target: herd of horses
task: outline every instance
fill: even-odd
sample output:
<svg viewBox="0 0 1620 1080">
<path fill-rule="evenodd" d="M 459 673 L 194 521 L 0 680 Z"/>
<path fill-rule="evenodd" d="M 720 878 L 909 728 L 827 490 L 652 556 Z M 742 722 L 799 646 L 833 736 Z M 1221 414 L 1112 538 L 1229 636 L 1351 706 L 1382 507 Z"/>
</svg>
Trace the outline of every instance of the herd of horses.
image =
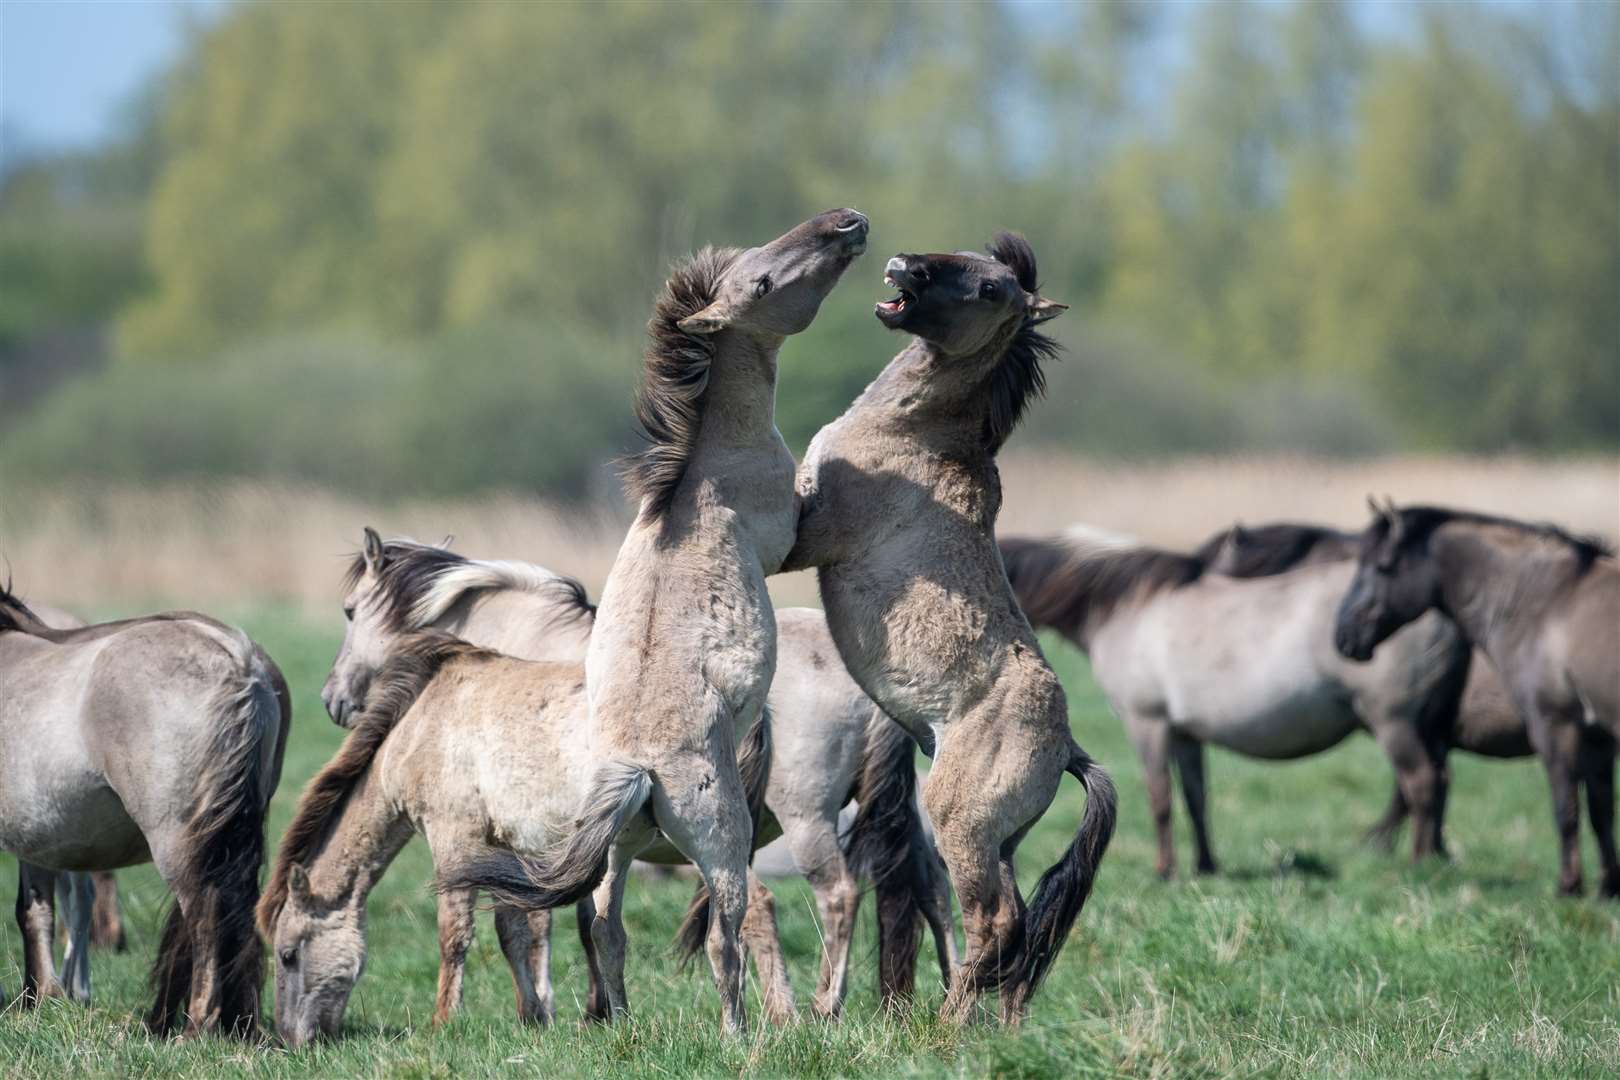
<svg viewBox="0 0 1620 1080">
<path fill-rule="evenodd" d="M 1602 860 L 1601 893 L 1620 896 L 1613 830 L 1615 741 L 1620 734 L 1620 570 L 1610 549 L 1552 527 L 1442 508 L 1381 505 L 1359 535 L 1298 523 L 1227 529 L 1192 553 L 1166 552 L 1090 528 L 1048 538 L 997 537 L 997 453 L 1043 385 L 1042 365 L 1057 349 L 1039 327 L 1065 309 L 1040 295 L 1030 244 L 1004 233 L 984 253 L 902 254 L 888 260 L 878 320 L 910 341 L 796 466 L 773 423 L 778 349 L 803 329 L 867 243 L 867 217 L 845 208 L 821 214 L 759 248 L 704 250 L 676 266 L 655 304 L 636 411 L 647 446 L 625 462 L 626 489 L 640 508 L 595 605 L 577 580 L 525 562 L 481 560 L 367 530 L 343 587 L 344 639 L 321 698 L 346 741 L 304 790 L 263 882 L 266 806 L 276 789 L 291 722 L 289 688 L 273 661 L 240 630 L 187 611 L 88 626 L 0 591 L 0 845 L 19 856 L 25 1004 L 51 994 L 89 998 L 89 939 L 121 937 L 109 870 L 151 860 L 175 896 L 154 967 L 149 1027 L 258 1035 L 266 943 L 274 963 L 274 1030 L 288 1047 L 336 1034 L 366 958 L 366 898 L 408 840 L 422 834 L 433 857 L 441 961 L 435 1019 L 457 1009 L 478 896 L 489 897 L 523 1021 L 552 1020 L 551 910 L 575 905 L 590 980 L 586 1016 L 607 1023 L 628 1012 L 623 901 L 634 861 L 693 864 L 701 881 L 678 935 L 688 956 L 707 955 L 727 1033 L 745 1028 L 744 962 L 753 960 L 766 1018 L 781 1024 L 797 1014 L 768 888 L 753 868 L 753 851 L 780 836 L 813 889 L 824 935 L 813 1013 L 836 1017 L 845 997 L 857 906 L 869 890 L 877 908 L 879 987 L 886 1005 L 912 997 L 922 928 L 932 931 L 950 1021 L 967 1022 L 994 992 L 1003 1023 L 1018 1022 L 1082 912 L 1115 826 L 1115 788 L 1071 734 L 1066 696 L 1033 631 L 1050 626 L 1079 647 L 1143 761 L 1163 876 L 1172 875 L 1170 766 L 1178 773 L 1203 873 L 1216 870 L 1206 810 L 1204 743 L 1274 760 L 1317 753 L 1364 729 L 1391 758 L 1396 793 L 1375 834 L 1386 839 L 1410 815 L 1415 857 L 1442 852 L 1448 751 L 1541 756 L 1551 782 L 1565 893 L 1581 892 L 1578 790 L 1584 786 Z M 1087 793 L 1072 842 L 1026 898 L 1016 881 L 1013 855 L 1068 773 Z M 817 571 L 824 608 L 772 610 L 765 579 L 797 568 Z M 69 932 L 63 975 L 52 956 L 58 896 Z M 933 759 L 919 791 L 916 749 Z"/>
</svg>

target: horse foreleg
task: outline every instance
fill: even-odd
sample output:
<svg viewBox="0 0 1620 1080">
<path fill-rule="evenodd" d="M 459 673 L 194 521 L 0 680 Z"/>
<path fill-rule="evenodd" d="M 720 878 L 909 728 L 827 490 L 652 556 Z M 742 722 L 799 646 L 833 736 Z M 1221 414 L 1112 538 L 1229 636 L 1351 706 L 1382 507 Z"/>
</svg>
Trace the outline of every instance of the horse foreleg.
<svg viewBox="0 0 1620 1080">
<path fill-rule="evenodd" d="M 546 1024 L 552 1019 L 549 977 L 549 953 L 550 911 L 528 913 L 503 905 L 495 908 L 495 923 L 499 944 L 511 970 L 519 1021 Z M 537 987 L 537 981 L 543 981 L 544 994 Z"/>
<path fill-rule="evenodd" d="M 460 1006 L 462 999 L 466 957 L 474 936 L 476 891 L 472 890 L 454 890 L 441 893 L 438 898 L 437 920 L 440 958 L 434 1025 L 444 1025 Z"/>
<path fill-rule="evenodd" d="M 1599 896 L 1611 899 L 1620 899 L 1620 863 L 1617 859 L 1615 836 L 1615 741 L 1604 734 L 1586 731 L 1579 751 L 1581 776 L 1586 788 L 1589 819 L 1596 837 L 1602 866 L 1602 876 L 1599 886 Z"/>
<path fill-rule="evenodd" d="M 1548 776 L 1560 849 L 1560 867 L 1559 888 L 1563 895 L 1579 895 L 1584 891 L 1583 874 L 1579 844 L 1579 803 L 1576 771 L 1582 733 L 1578 724 L 1538 714 L 1530 718 L 1528 726 L 1532 742 L 1541 758 Z"/>
<path fill-rule="evenodd" d="M 1412 817 L 1413 860 L 1440 853 L 1440 813 L 1442 794 L 1442 777 L 1428 750 L 1424 745 L 1415 726 L 1395 717 L 1381 717 L 1368 724 L 1375 738 L 1390 760 Z"/>
<path fill-rule="evenodd" d="M 959 958 L 952 913 L 950 878 L 943 861 L 932 844 L 928 843 L 925 853 L 929 868 L 928 890 L 923 899 L 923 914 L 930 927 L 934 939 L 937 959 L 941 972 L 941 984 L 948 992 Z"/>
<path fill-rule="evenodd" d="M 1175 866 L 1172 826 L 1170 759 L 1171 728 L 1167 721 L 1127 714 L 1123 717 L 1130 738 L 1142 761 L 1147 792 L 1158 845 L 1156 871 L 1161 878 L 1168 880 L 1174 876 Z"/>
<path fill-rule="evenodd" d="M 1216 864 L 1211 847 L 1206 820 L 1205 752 L 1202 742 L 1172 731 L 1170 737 L 1170 752 L 1180 780 L 1184 800 L 1191 820 L 1197 852 L 1197 872 L 1201 874 L 1216 873 Z"/>
<path fill-rule="evenodd" d="M 610 1017 L 592 930 L 595 919 L 595 907 L 592 897 L 588 896 L 579 901 L 576 906 L 576 926 L 586 963 L 588 984 L 588 989 L 585 1007 L 585 1021 L 599 1023 L 608 1021 Z"/>
<path fill-rule="evenodd" d="M 616 844 L 610 853 L 608 870 L 592 895 L 595 914 L 590 923 L 590 932 L 605 1005 L 605 1021 L 612 1022 L 629 1011 L 624 978 L 627 938 L 623 924 L 623 900 L 628 871 L 635 855 L 625 844 Z"/>
<path fill-rule="evenodd" d="M 20 999 L 22 1007 L 32 1007 L 45 997 L 63 997 L 64 993 L 56 974 L 53 937 L 55 928 L 55 888 L 57 872 L 24 862 L 18 862 L 18 889 L 15 911 L 16 919 L 22 939 L 24 961 L 23 984 Z"/>
</svg>

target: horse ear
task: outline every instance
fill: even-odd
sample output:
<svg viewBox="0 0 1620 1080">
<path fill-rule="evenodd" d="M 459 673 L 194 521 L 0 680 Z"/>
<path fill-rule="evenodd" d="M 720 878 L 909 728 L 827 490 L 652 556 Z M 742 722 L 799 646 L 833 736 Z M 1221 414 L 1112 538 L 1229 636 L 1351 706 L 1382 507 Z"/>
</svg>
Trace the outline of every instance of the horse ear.
<svg viewBox="0 0 1620 1080">
<path fill-rule="evenodd" d="M 1369 493 L 1366 498 L 1368 507 L 1376 520 L 1384 519 L 1387 515 L 1386 510 L 1380 506 L 1375 496 Z"/>
<path fill-rule="evenodd" d="M 735 314 L 728 303 L 722 299 L 712 303 L 705 308 L 680 320 L 677 324 L 678 329 L 687 334 L 697 336 L 713 334 L 730 326 Z"/>
<path fill-rule="evenodd" d="M 384 560 L 384 548 L 382 540 L 375 530 L 368 526 L 364 530 L 363 556 L 369 570 L 375 572 L 381 568 Z"/>
<path fill-rule="evenodd" d="M 1033 323 L 1038 324 L 1048 321 L 1067 311 L 1069 306 L 1035 294 L 1026 294 L 1026 315 Z"/>
<path fill-rule="evenodd" d="M 288 876 L 288 892 L 291 899 L 302 904 L 307 904 L 311 897 L 312 893 L 311 883 L 306 870 L 301 864 L 294 863 L 289 867 Z"/>
</svg>

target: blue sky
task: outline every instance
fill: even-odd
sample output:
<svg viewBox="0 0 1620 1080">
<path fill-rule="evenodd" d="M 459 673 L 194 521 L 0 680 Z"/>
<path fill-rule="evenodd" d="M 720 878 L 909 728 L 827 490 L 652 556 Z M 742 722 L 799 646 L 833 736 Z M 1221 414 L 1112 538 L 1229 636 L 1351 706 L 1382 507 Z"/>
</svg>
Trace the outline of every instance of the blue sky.
<svg viewBox="0 0 1620 1080">
<path fill-rule="evenodd" d="M 68 149 L 93 145 L 112 131 L 121 104 L 178 55 L 184 42 L 187 21 L 211 18 L 223 10 L 229 0 L 0 0 L 0 125 L 4 126 L 7 143 L 38 149 Z"/>
</svg>

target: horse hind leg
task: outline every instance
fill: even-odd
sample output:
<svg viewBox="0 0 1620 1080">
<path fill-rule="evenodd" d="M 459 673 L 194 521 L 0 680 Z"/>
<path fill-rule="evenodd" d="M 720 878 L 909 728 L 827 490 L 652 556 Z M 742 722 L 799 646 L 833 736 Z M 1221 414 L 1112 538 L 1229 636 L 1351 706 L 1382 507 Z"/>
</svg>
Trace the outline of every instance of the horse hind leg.
<svg viewBox="0 0 1620 1080">
<path fill-rule="evenodd" d="M 91 938 L 91 942 L 95 947 L 109 948 L 117 952 L 127 951 L 127 938 L 121 915 L 116 877 L 112 871 L 100 871 L 92 874 L 94 886 L 94 899 Z"/>
<path fill-rule="evenodd" d="M 89 951 L 92 938 L 92 912 L 96 888 L 89 873 L 67 873 L 58 875 L 58 889 L 67 902 L 63 905 L 68 934 L 62 968 L 63 976 L 69 996 L 75 1001 L 87 1004 L 91 997 Z"/>
<path fill-rule="evenodd" d="M 776 1026 L 786 1026 L 797 1017 L 796 1005 L 787 974 L 787 965 L 782 951 L 775 913 L 774 895 L 750 869 L 747 873 L 748 902 L 741 926 L 742 937 L 753 959 L 759 979 L 763 1011 L 768 1022 Z"/>
<path fill-rule="evenodd" d="M 16 919 L 22 938 L 24 961 L 23 983 L 20 1000 L 22 1007 L 32 1007 L 44 998 L 65 996 L 57 976 L 54 953 L 56 871 L 18 861 L 18 891 L 15 910 Z"/>
<path fill-rule="evenodd" d="M 519 1020 L 526 1023 L 549 1024 L 553 1017 L 549 971 L 549 945 L 551 914 L 549 910 L 526 913 L 506 905 L 496 906 L 494 917 L 498 940 L 511 971 Z"/>
<path fill-rule="evenodd" d="M 446 1024 L 462 1003 L 466 957 L 472 943 L 474 932 L 476 891 L 468 889 L 442 892 L 438 897 L 437 917 L 440 957 L 435 1010 L 433 1021 L 437 1027 Z"/>
<path fill-rule="evenodd" d="M 1202 874 L 1214 874 L 1217 868 L 1209 837 L 1206 815 L 1207 796 L 1205 782 L 1205 751 L 1202 742 L 1171 731 L 1170 750 L 1181 784 L 1183 797 L 1191 820 L 1197 852 L 1197 873 Z"/>
<path fill-rule="evenodd" d="M 1610 899 L 1620 899 L 1620 862 L 1617 858 L 1615 836 L 1615 741 L 1602 733 L 1588 731 L 1584 733 L 1580 753 L 1580 768 L 1586 791 L 1589 818 L 1597 841 L 1602 869 L 1598 895 Z"/>
<path fill-rule="evenodd" d="M 946 868 L 933 844 L 928 843 L 924 856 L 927 860 L 929 869 L 928 888 L 923 898 L 923 916 L 928 923 L 935 943 L 936 955 L 941 973 L 941 984 L 948 992 L 959 958 L 953 920 L 950 882 Z"/>
</svg>

